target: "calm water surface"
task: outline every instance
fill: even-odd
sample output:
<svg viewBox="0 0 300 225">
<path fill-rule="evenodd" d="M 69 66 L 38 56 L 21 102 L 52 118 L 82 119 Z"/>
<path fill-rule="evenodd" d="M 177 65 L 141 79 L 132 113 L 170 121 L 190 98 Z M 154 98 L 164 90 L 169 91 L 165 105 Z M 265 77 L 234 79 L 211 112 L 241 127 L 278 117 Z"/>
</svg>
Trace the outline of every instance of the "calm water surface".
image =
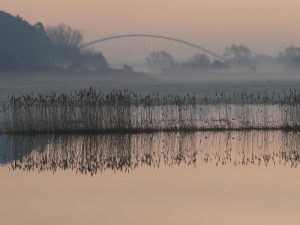
<svg viewBox="0 0 300 225">
<path fill-rule="evenodd" d="M 264 132 L 230 132 L 208 133 L 198 132 L 196 133 L 166 133 L 123 135 L 67 136 L 0 136 L 0 180 L 0 199 L 4 204 L 0 204 L 1 225 L 18 225 L 63 224 L 67 225 L 98 224 L 115 225 L 120 224 L 137 225 L 144 224 L 148 225 L 165 224 L 175 225 L 190 224 L 236 225 L 247 224 L 281 224 L 300 225 L 300 175 L 298 165 L 300 161 L 300 133 Z"/>
</svg>

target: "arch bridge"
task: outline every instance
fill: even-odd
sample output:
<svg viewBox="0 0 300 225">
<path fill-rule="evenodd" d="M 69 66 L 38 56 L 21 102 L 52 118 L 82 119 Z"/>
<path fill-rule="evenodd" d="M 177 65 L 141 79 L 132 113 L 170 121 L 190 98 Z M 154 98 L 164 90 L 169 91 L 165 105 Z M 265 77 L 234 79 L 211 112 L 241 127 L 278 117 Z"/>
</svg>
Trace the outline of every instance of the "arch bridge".
<svg viewBox="0 0 300 225">
<path fill-rule="evenodd" d="M 121 39 L 136 37 L 150 38 L 157 39 L 161 39 L 169 41 L 174 42 L 187 46 L 191 47 L 205 53 L 210 56 L 216 59 L 223 61 L 223 57 L 216 53 L 206 48 L 201 46 L 187 41 L 172 37 L 159 35 L 149 34 L 126 34 L 124 35 L 120 35 L 107 37 L 88 42 L 83 44 L 81 47 L 84 48 L 100 43 L 107 42 L 114 40 Z"/>
</svg>

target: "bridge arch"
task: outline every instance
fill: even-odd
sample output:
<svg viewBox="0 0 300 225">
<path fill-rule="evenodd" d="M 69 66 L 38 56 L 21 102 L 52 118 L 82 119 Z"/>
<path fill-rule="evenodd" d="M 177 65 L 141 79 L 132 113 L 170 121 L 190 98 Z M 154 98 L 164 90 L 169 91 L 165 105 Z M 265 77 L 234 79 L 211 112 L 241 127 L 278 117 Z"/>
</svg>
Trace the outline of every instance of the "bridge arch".
<svg viewBox="0 0 300 225">
<path fill-rule="evenodd" d="M 177 38 L 159 35 L 147 34 L 127 34 L 123 35 L 120 35 L 107 37 L 99 39 L 85 43 L 81 45 L 81 48 L 83 48 L 94 45 L 95 44 L 112 40 L 119 39 L 135 37 L 145 37 L 149 38 L 162 39 L 175 42 L 194 48 L 199 50 L 217 59 L 222 61 L 224 60 L 223 57 L 216 53 L 208 49 L 196 44 L 183 40 Z"/>
</svg>

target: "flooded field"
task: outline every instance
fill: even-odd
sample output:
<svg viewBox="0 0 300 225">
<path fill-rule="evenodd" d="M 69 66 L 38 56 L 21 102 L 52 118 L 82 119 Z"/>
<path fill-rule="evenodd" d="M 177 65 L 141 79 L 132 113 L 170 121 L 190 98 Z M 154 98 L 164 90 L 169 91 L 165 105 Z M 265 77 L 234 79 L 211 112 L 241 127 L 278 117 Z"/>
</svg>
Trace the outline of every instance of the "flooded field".
<svg viewBox="0 0 300 225">
<path fill-rule="evenodd" d="M 72 134 L 77 133 L 89 134 L 94 133 L 129 133 L 163 131 L 175 131 L 240 130 L 289 130 L 298 131 L 300 127 L 300 92 L 295 88 L 281 94 L 274 91 L 272 94 L 265 92 L 248 93 L 244 92 L 227 95 L 223 92 L 216 92 L 214 96 L 205 96 L 199 97 L 189 94 L 183 96 L 172 94 L 162 96 L 158 93 L 141 94 L 127 89 L 121 91 L 115 90 L 105 93 L 100 90 L 90 88 L 68 93 L 59 94 L 52 92 L 47 94 L 43 93 L 16 95 L 12 95 L 9 100 L 2 108 L 2 122 L 0 126 L 3 133 L 14 134 L 33 133 L 37 134 L 46 133 L 68 133 Z"/>
<path fill-rule="evenodd" d="M 73 225 L 89 224 L 93 225 L 100 224 L 150 225 L 161 224 L 177 225 L 186 224 L 236 225 L 271 224 L 279 225 L 284 224 L 299 225 L 300 196 L 299 167 L 300 160 L 299 103 L 298 89 L 284 88 L 276 91 L 274 86 L 266 91 L 260 90 L 254 93 L 240 88 L 235 92 L 223 86 L 215 90 L 200 91 L 190 95 L 173 87 L 178 96 L 168 94 L 170 89 L 156 89 L 158 95 L 147 95 L 145 90 L 138 92 L 138 98 L 135 94 L 109 89 L 104 90 L 101 95 L 93 90 L 73 94 L 74 90 L 60 90 L 57 95 L 53 95 L 50 90 L 28 95 L 29 91 L 19 92 L 15 90 L 16 98 L 3 98 L 2 104 L 9 104 L 1 114 L 0 155 L 0 199 L 6 204 L 0 204 L 0 224 L 11 225 L 31 224 L 36 225 L 68 224 Z M 4 90 L 7 96 L 14 93 Z"/>
<path fill-rule="evenodd" d="M 233 165 L 239 167 L 248 166 L 259 167 L 278 166 L 282 165 L 293 168 L 296 168 L 300 162 L 300 133 L 291 132 L 269 131 L 253 131 L 241 132 L 201 132 L 181 133 L 177 132 L 171 133 L 132 134 L 100 135 L 62 135 L 58 136 L 54 135 L 24 135 L 2 136 L 1 139 L 2 150 L 0 156 L 0 160 L 3 165 L 7 166 L 12 170 L 35 171 L 43 172 L 48 170 L 55 173 L 59 170 L 70 170 L 81 174 L 94 175 L 110 170 L 117 172 L 131 172 L 142 167 L 151 167 L 155 168 L 166 167 L 174 167 L 182 165 L 187 165 L 195 167 L 198 165 L 205 165 L 228 166 Z"/>
<path fill-rule="evenodd" d="M 295 225 L 300 222 L 299 214 L 300 204 L 299 191 L 300 187 L 298 165 L 300 161 L 300 134 L 295 132 L 265 131 L 253 132 L 221 132 L 163 133 L 124 135 L 38 135 L 27 135 L 1 136 L 0 167 L 1 187 L 0 198 L 6 204 L 0 204 L 1 223 L 6 225 L 39 224 L 118 224 L 144 224 L 148 225 L 159 224 L 197 224 L 201 223 L 217 225 L 224 224 L 236 225 L 245 224 L 290 224 Z"/>
<path fill-rule="evenodd" d="M 58 0 L 0 0 L 0 225 L 300 225 L 300 30 L 294 26 L 300 19 L 300 0 L 243 0 L 189 0 L 185 1 L 157 0 L 88 0 L 84 1 Z"/>
</svg>

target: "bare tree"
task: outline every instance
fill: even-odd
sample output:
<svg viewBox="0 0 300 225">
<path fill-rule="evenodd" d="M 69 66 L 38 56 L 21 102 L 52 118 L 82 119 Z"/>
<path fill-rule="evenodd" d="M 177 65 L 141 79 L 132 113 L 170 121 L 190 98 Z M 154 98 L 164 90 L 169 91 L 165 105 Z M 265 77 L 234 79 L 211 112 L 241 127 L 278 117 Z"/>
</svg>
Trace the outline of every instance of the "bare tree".
<svg viewBox="0 0 300 225">
<path fill-rule="evenodd" d="M 47 28 L 47 34 L 51 42 L 55 45 L 61 47 L 66 47 L 68 48 L 77 47 L 81 44 L 83 37 L 83 32 L 79 31 L 81 30 L 73 29 L 73 28 L 69 26 L 64 24 L 60 24 L 60 25 Z"/>
<path fill-rule="evenodd" d="M 190 58 L 186 64 L 191 68 L 196 69 L 206 70 L 209 69 L 210 65 L 211 62 L 209 57 L 207 55 L 203 54 L 196 54 L 191 58 Z"/>
<path fill-rule="evenodd" d="M 152 52 L 146 57 L 146 61 L 149 66 L 154 69 L 164 73 L 170 71 L 174 66 L 174 60 L 172 56 L 168 53 L 164 51 L 155 51 L 157 52 Z"/>
<path fill-rule="evenodd" d="M 246 46 L 242 45 L 238 45 L 232 44 L 231 46 L 226 48 L 224 56 L 228 63 L 232 65 L 244 66 L 252 63 L 253 61 L 253 55 L 251 50 Z"/>
<path fill-rule="evenodd" d="M 285 64 L 289 65 L 290 66 L 300 68 L 300 47 L 297 47 L 292 45 L 288 47 L 285 50 L 279 54 L 279 60 Z"/>
</svg>

